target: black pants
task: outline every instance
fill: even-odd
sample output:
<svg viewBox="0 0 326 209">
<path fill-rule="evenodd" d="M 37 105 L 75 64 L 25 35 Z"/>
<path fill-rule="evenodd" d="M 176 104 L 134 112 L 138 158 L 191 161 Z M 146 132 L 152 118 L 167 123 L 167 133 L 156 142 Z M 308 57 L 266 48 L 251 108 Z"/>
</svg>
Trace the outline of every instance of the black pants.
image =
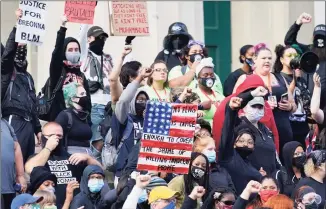
<svg viewBox="0 0 326 209">
<path fill-rule="evenodd" d="M 10 208 L 13 199 L 17 196 L 16 195 L 15 193 L 12 193 L 8 194 L 1 194 L 1 209 L 10 209 L 11 207 Z"/>
<path fill-rule="evenodd" d="M 10 121 L 10 116 L 9 116 L 5 118 L 10 124 L 13 128 L 18 139 L 18 141 L 20 145 L 23 157 L 24 163 L 28 160 L 29 157 L 35 153 L 35 141 L 34 130 L 34 126 L 32 121 L 26 121 L 24 118 L 16 116 L 12 116 Z"/>
</svg>

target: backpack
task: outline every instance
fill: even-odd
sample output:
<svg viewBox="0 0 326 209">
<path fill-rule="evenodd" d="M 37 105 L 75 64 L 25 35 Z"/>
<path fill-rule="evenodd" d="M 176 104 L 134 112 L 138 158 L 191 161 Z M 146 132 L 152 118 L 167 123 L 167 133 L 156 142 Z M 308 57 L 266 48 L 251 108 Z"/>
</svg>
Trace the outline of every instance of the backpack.
<svg viewBox="0 0 326 209">
<path fill-rule="evenodd" d="M 66 71 L 63 69 L 60 77 L 53 91 L 51 93 L 51 80 L 52 79 L 48 78 L 44 86 L 39 93 L 37 97 L 37 101 L 36 102 L 37 106 L 38 118 L 45 121 L 49 121 L 50 119 L 50 111 L 52 104 L 57 92 L 59 91 L 62 86 L 63 83 L 65 78 Z"/>
<path fill-rule="evenodd" d="M 111 106 L 111 102 L 110 102 L 106 105 L 105 109 L 104 118 L 99 124 L 99 127 L 101 135 L 103 138 L 104 140 L 106 136 L 111 127 L 111 123 L 113 111 Z"/>
</svg>

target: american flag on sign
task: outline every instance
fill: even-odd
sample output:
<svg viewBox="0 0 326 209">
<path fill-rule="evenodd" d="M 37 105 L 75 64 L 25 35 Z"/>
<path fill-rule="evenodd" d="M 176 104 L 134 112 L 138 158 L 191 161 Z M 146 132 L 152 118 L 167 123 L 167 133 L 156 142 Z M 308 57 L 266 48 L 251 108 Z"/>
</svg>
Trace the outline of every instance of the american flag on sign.
<svg viewBox="0 0 326 209">
<path fill-rule="evenodd" d="M 155 102 L 151 101 L 147 103 L 145 119 L 143 129 L 143 133 L 141 141 L 141 149 L 139 155 L 137 168 L 140 170 L 144 170 L 159 171 L 171 173 L 188 173 L 189 164 L 190 160 L 195 129 L 198 106 L 190 104 L 175 104 L 160 102 Z"/>
</svg>

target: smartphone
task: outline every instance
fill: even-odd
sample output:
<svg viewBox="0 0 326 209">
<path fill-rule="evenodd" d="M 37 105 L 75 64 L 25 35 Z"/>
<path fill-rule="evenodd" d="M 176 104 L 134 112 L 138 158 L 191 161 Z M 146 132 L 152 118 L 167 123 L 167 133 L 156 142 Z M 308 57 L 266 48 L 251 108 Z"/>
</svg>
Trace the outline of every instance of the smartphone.
<svg viewBox="0 0 326 209">
<path fill-rule="evenodd" d="M 284 101 L 288 101 L 288 93 L 285 93 L 281 95 L 281 102 Z"/>
</svg>

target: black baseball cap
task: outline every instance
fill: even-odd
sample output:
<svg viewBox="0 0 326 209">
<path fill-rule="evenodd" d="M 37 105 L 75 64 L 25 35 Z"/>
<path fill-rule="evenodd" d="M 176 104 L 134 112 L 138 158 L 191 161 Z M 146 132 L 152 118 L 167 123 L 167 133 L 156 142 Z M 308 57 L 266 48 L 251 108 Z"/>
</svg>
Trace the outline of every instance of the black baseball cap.
<svg viewBox="0 0 326 209">
<path fill-rule="evenodd" d="M 103 29 L 101 27 L 97 26 L 93 26 L 88 30 L 87 34 L 87 38 L 88 37 L 92 36 L 97 37 L 101 35 L 103 35 L 108 38 L 109 37 L 107 33 L 103 31 Z"/>
<path fill-rule="evenodd" d="M 326 36 L 326 25 L 324 24 L 321 24 L 317 25 L 314 29 L 313 36 L 320 35 Z"/>
</svg>

